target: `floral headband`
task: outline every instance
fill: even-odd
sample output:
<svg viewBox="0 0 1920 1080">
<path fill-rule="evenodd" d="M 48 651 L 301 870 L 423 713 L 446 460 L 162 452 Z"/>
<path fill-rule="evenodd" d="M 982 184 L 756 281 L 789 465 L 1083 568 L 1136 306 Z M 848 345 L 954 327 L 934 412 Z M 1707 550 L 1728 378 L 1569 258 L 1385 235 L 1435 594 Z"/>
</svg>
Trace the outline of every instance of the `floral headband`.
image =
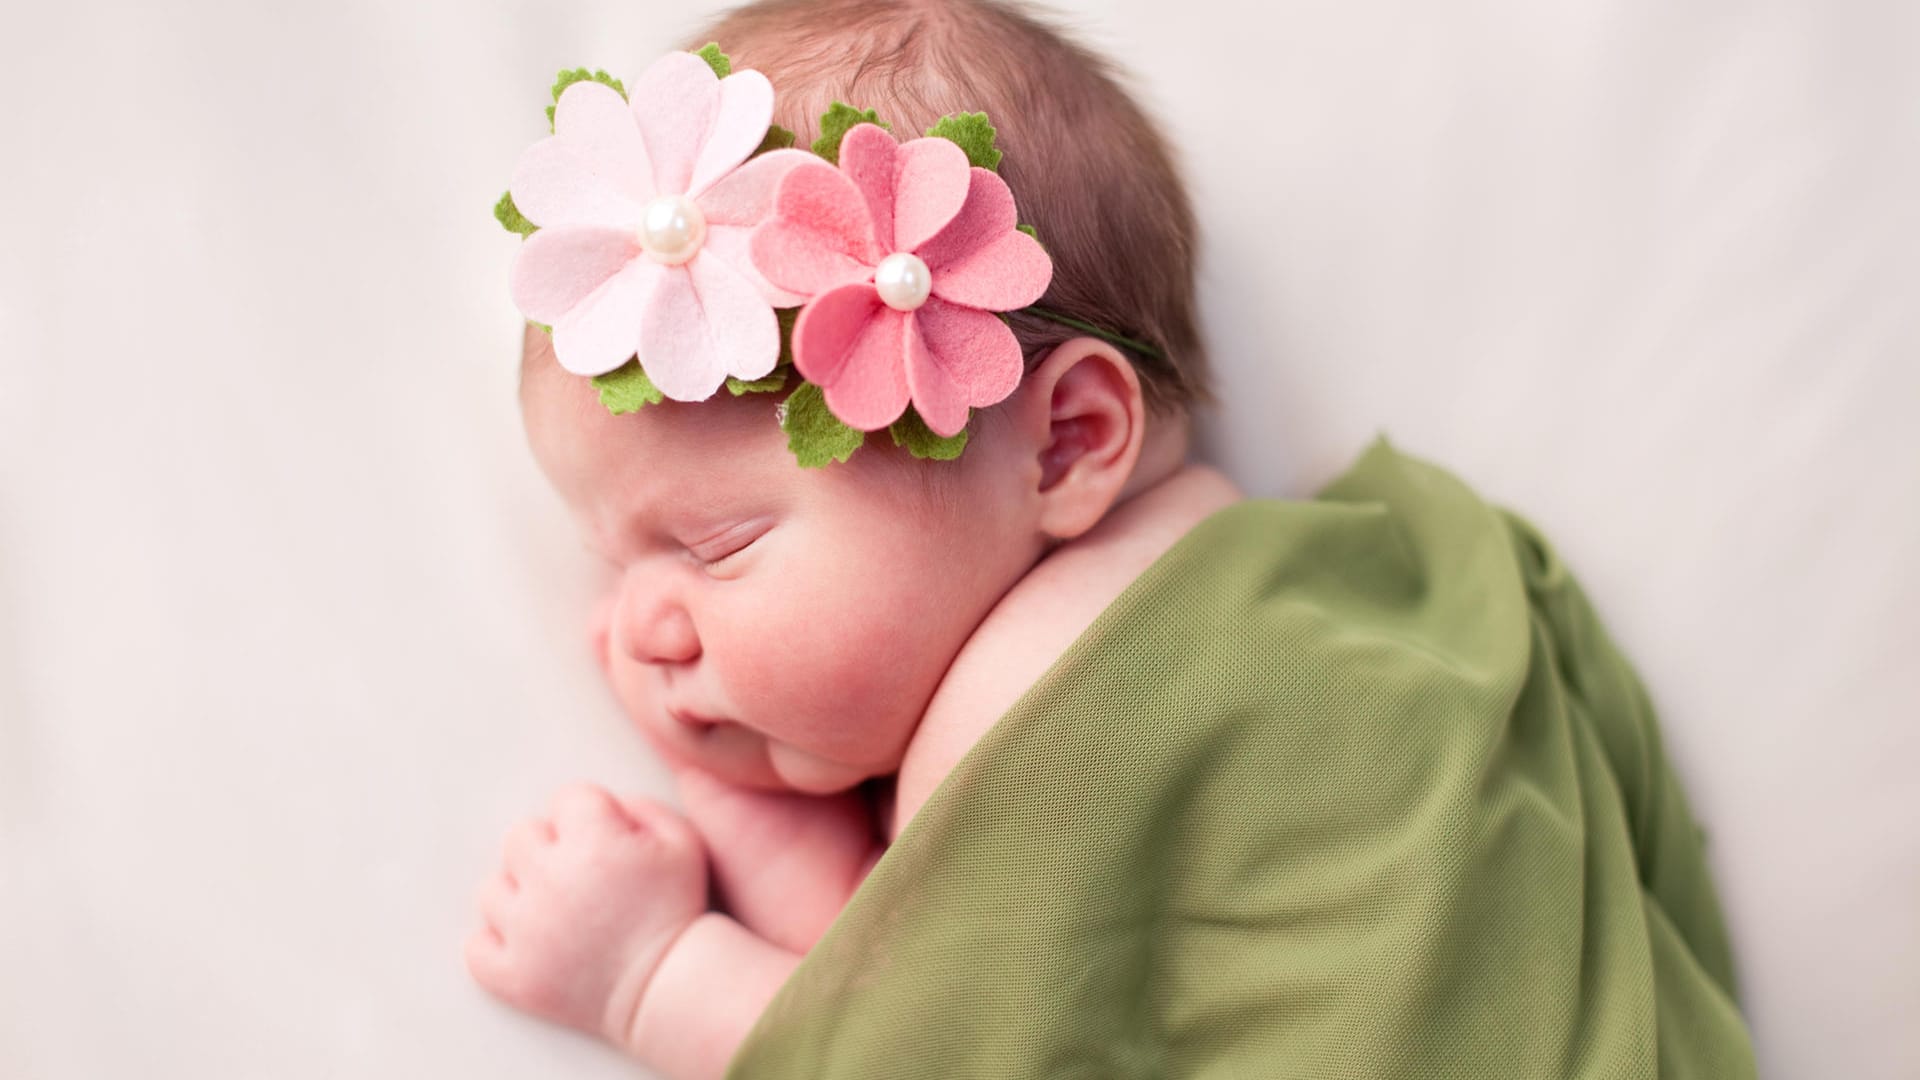
<svg viewBox="0 0 1920 1080">
<path fill-rule="evenodd" d="M 694 53 L 668 52 L 644 71 L 630 93 L 604 71 L 563 71 L 553 89 L 550 135 L 523 152 L 494 216 L 525 239 L 510 269 L 510 294 L 523 315 L 548 331 L 562 368 L 592 378 L 607 409 L 622 414 L 662 400 L 703 402 L 725 387 L 732 395 L 783 390 L 793 375 L 802 380 L 776 414 L 801 466 L 847 460 L 869 432 L 883 429 L 918 458 L 952 459 L 965 447 L 970 409 L 993 405 L 1013 393 L 1025 361 L 1004 313 L 1020 311 L 1069 325 L 1156 357 L 1153 347 L 1033 305 L 1050 283 L 1052 264 L 1030 226 L 1019 225 L 986 113 L 947 115 L 920 137 L 899 143 L 874 113 L 833 102 L 809 151 L 794 149 L 795 134 L 771 123 L 774 89 L 759 71 L 735 70 L 716 42 Z"/>
</svg>

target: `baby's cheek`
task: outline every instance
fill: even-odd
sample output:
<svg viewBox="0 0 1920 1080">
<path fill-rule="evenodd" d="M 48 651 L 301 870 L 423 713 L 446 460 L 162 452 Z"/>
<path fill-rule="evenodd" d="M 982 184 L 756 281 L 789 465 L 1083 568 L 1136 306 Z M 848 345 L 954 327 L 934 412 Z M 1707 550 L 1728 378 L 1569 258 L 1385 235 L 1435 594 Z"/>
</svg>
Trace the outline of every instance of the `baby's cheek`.
<svg viewBox="0 0 1920 1080">
<path fill-rule="evenodd" d="M 804 710 L 804 744 L 822 755 L 850 763 L 893 763 L 913 730 L 932 687 L 925 685 L 923 657 L 914 649 L 915 640 L 891 625 L 853 620 L 842 634 L 820 641 L 807 664 L 792 671 Z"/>
<path fill-rule="evenodd" d="M 774 739 L 821 757 L 862 766 L 885 765 L 897 760 L 945 663 L 929 658 L 940 646 L 928 640 L 937 615 L 929 611 L 925 567 L 913 565 L 896 537 L 877 544 L 869 529 L 833 534 L 830 544 L 810 535 L 808 543 L 785 552 L 775 589 L 728 590 L 724 612 L 717 605 L 704 612 L 710 630 L 725 632 L 728 647 L 710 647 L 705 660 L 717 664 L 739 718 Z"/>
</svg>

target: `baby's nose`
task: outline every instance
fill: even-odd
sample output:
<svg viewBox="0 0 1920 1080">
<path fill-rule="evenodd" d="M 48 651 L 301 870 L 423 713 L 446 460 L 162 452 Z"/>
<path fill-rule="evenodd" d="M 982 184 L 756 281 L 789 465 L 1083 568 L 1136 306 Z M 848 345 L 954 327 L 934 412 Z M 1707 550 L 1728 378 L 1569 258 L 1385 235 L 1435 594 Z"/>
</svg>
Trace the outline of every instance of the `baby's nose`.
<svg viewBox="0 0 1920 1080">
<path fill-rule="evenodd" d="M 684 663 L 697 658 L 701 652 L 699 637 L 689 615 L 682 605 L 660 594 L 658 589 L 640 588 L 631 583 L 623 592 L 620 617 L 615 620 L 615 630 L 621 650 L 633 660 L 650 663 Z"/>
<path fill-rule="evenodd" d="M 684 663 L 697 658 L 702 651 L 691 620 L 683 610 L 676 607 L 660 612 L 635 639 L 635 659 L 657 663 Z"/>
</svg>

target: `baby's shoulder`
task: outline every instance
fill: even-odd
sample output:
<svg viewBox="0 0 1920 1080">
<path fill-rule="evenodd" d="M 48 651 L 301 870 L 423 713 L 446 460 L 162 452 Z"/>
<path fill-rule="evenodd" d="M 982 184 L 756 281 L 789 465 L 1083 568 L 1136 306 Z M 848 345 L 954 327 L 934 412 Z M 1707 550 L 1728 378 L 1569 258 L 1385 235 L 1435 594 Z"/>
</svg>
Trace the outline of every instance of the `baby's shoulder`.
<svg viewBox="0 0 1920 1080">
<path fill-rule="evenodd" d="M 894 830 L 895 835 L 959 760 L 1134 581 L 1205 518 L 1243 498 L 1225 474 L 1204 465 L 1189 465 L 1117 509 L 1095 529 L 1050 553 L 1004 595 L 959 651 L 930 702 L 901 762 Z"/>
</svg>

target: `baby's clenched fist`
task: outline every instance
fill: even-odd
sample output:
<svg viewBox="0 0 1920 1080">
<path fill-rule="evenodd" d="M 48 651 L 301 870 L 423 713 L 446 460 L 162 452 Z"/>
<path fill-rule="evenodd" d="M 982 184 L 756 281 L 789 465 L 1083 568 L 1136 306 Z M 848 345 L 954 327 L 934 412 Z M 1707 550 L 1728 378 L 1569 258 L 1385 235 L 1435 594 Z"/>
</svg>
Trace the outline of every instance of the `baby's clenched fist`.
<svg viewBox="0 0 1920 1080">
<path fill-rule="evenodd" d="M 482 888 L 479 901 L 483 924 L 467 942 L 466 961 L 474 978 L 495 996 L 527 1012 L 619 1042 L 623 1040 L 649 980 L 674 939 L 707 909 L 707 859 L 701 840 L 684 819 L 664 805 L 645 799 L 619 799 L 597 786 L 581 784 L 562 789 L 553 802 L 550 817 L 525 820 L 508 832 L 501 872 Z"/>
</svg>

